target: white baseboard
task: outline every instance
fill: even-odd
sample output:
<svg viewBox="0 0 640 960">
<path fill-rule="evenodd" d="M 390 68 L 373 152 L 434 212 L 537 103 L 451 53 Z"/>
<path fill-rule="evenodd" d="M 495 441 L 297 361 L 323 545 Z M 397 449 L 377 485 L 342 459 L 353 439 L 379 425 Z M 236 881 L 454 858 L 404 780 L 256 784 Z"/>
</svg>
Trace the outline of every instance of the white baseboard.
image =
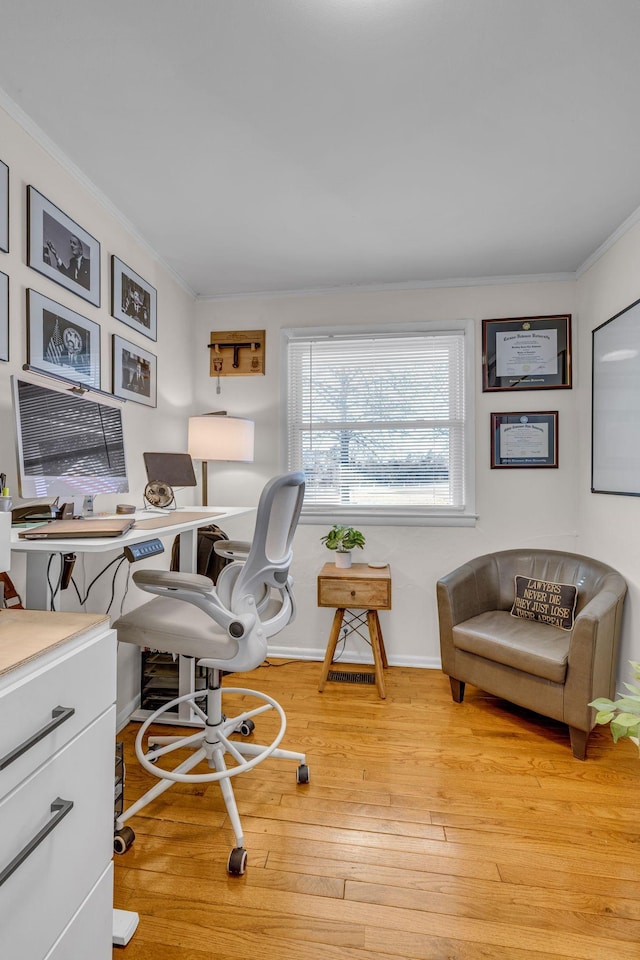
<svg viewBox="0 0 640 960">
<path fill-rule="evenodd" d="M 326 648 L 313 649 L 287 646 L 270 645 L 268 651 L 268 656 L 286 660 L 288 659 L 323 662 Z M 412 667 L 424 669 L 441 669 L 441 662 L 439 658 L 433 657 L 416 657 L 398 656 L 390 657 L 387 653 L 389 665 L 394 666 Z M 356 652 L 348 651 L 334 663 L 341 663 L 372 664 L 371 655 L 366 652 Z"/>
<path fill-rule="evenodd" d="M 140 693 L 137 696 L 133 698 L 124 706 L 119 705 L 116 716 L 116 733 L 118 733 L 126 727 L 129 722 L 132 715 L 140 706 L 141 700 Z"/>
</svg>

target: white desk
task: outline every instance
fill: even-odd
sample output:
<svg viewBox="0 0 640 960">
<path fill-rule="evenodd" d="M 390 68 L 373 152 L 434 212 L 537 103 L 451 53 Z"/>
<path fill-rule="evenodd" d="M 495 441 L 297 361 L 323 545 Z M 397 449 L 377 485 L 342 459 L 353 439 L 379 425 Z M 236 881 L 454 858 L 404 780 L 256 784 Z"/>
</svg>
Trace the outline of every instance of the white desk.
<svg viewBox="0 0 640 960">
<path fill-rule="evenodd" d="M 123 535 L 116 537 L 49 540 L 27 540 L 19 538 L 20 528 L 13 528 L 11 532 L 11 551 L 26 553 L 27 560 L 25 605 L 27 609 L 49 610 L 50 602 L 47 569 L 51 555 L 58 553 L 101 553 L 121 551 L 124 546 L 155 538 L 163 538 L 181 535 L 180 554 L 180 570 L 193 573 L 196 569 L 197 529 L 212 522 L 222 525 L 226 519 L 248 513 L 255 509 L 250 507 L 184 507 L 163 515 L 143 510 L 135 512 L 136 526 Z M 179 663 L 178 696 L 194 690 L 194 659 L 181 657 Z M 200 724 L 188 703 L 183 703 L 173 718 L 166 716 L 178 725 Z M 149 711 L 137 710 L 131 717 L 135 720 L 143 720 L 149 715 Z M 99 522 L 100 517 L 96 516 L 93 522 Z"/>
<path fill-rule="evenodd" d="M 156 514 L 143 510 L 137 511 L 135 515 L 136 525 L 123 536 L 51 540 L 30 540 L 20 539 L 19 534 L 25 529 L 11 528 L 11 551 L 27 554 L 27 569 L 25 605 L 27 609 L 49 609 L 49 590 L 47 580 L 47 569 L 50 556 L 57 553 L 100 553 L 121 551 L 124 546 L 155 538 L 173 537 L 181 533 L 180 569 L 185 572 L 194 572 L 196 568 L 197 528 L 212 522 L 220 524 L 230 517 L 248 513 L 255 508 L 243 507 L 195 507 L 191 508 L 180 508 L 165 515 Z M 141 524 L 154 524 L 153 528 L 137 526 Z M 97 516 L 92 521 L 99 523 L 101 517 Z"/>
</svg>

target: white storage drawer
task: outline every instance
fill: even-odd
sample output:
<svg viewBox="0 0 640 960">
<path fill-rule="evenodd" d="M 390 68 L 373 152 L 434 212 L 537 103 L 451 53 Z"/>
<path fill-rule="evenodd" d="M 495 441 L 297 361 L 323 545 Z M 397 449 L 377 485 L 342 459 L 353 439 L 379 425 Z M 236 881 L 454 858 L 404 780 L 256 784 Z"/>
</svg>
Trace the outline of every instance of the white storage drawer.
<svg viewBox="0 0 640 960">
<path fill-rule="evenodd" d="M 49 662 L 42 666 L 32 665 L 30 670 L 17 670 L 15 679 L 4 689 L 0 698 L 0 797 L 4 796 L 83 729 L 94 718 L 103 712 L 114 700 L 116 666 L 112 643 L 108 639 L 112 631 L 102 631 L 99 636 L 59 656 L 53 663 Z M 47 733 L 47 727 L 52 724 L 53 712 L 58 706 L 75 711 L 53 729 Z M 14 751 L 31 742 L 23 752 L 14 759 Z"/>
<path fill-rule="evenodd" d="M 111 960 L 112 954 L 111 940 L 112 936 L 113 869 L 111 862 L 81 908 L 72 920 L 52 949 L 44 960 Z"/>
<path fill-rule="evenodd" d="M 15 960 L 38 960 L 45 957 L 103 873 L 111 858 L 112 848 L 114 767 L 104 759 L 113 757 L 115 729 L 115 705 L 111 707 L 0 803 L 0 871 L 4 870 L 54 817 L 50 805 L 58 798 L 73 802 L 73 807 L 23 861 L 0 887 L 0 928 L 2 932 L 2 955 Z M 101 957 L 101 937 L 96 935 L 96 942 L 84 956 Z M 87 688 L 93 689 L 92 677 L 99 684 L 99 672 L 85 678 Z M 29 687 L 28 705 L 34 702 Z"/>
</svg>

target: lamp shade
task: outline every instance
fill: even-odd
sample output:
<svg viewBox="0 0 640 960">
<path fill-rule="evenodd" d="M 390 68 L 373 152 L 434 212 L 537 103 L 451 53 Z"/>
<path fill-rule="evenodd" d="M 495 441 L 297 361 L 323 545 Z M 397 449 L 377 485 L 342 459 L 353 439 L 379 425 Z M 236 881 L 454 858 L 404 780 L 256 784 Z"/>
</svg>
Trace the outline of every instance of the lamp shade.
<svg viewBox="0 0 640 960">
<path fill-rule="evenodd" d="M 193 459 L 205 461 L 237 461 L 252 462 L 254 458 L 254 422 L 245 418 L 231 417 L 225 415 L 209 414 L 189 418 L 188 439 L 188 451 Z"/>
</svg>

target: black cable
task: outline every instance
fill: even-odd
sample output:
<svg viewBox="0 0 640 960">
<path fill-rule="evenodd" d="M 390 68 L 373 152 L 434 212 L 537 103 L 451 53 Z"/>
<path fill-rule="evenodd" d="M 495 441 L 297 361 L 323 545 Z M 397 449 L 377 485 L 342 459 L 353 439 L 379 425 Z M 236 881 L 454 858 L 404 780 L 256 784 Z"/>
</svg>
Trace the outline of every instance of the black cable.
<svg viewBox="0 0 640 960">
<path fill-rule="evenodd" d="M 93 579 L 87 588 L 83 599 L 80 594 L 76 583 L 74 579 L 70 580 L 73 584 L 81 606 L 82 606 L 86 603 L 92 588 L 100 577 L 115 563 L 120 562 L 126 559 L 124 554 L 119 554 L 102 569 Z M 117 569 L 115 573 L 117 574 Z"/>
<path fill-rule="evenodd" d="M 51 583 L 50 576 L 50 570 L 52 561 L 55 554 L 50 554 L 46 574 L 50 597 L 50 611 L 55 613 L 55 599 L 60 589 L 61 583 L 62 583 L 63 569 L 62 558 L 61 561 L 59 575 L 55 590 Z"/>
<path fill-rule="evenodd" d="M 111 598 L 106 610 L 105 613 L 109 614 L 110 610 L 115 598 L 115 587 L 117 575 L 123 563 L 126 562 L 126 557 L 122 555 L 120 562 L 116 568 L 113 575 L 111 589 Z"/>
<path fill-rule="evenodd" d="M 71 584 L 72 584 L 74 588 L 80 605 L 82 605 L 82 600 L 80 592 L 76 583 L 73 577 L 71 579 Z"/>
<path fill-rule="evenodd" d="M 302 659 L 296 659 L 280 662 L 282 663 L 274 663 L 267 659 L 266 658 L 260 666 L 267 667 L 273 667 L 275 668 L 297 663 L 308 662 Z"/>
</svg>

